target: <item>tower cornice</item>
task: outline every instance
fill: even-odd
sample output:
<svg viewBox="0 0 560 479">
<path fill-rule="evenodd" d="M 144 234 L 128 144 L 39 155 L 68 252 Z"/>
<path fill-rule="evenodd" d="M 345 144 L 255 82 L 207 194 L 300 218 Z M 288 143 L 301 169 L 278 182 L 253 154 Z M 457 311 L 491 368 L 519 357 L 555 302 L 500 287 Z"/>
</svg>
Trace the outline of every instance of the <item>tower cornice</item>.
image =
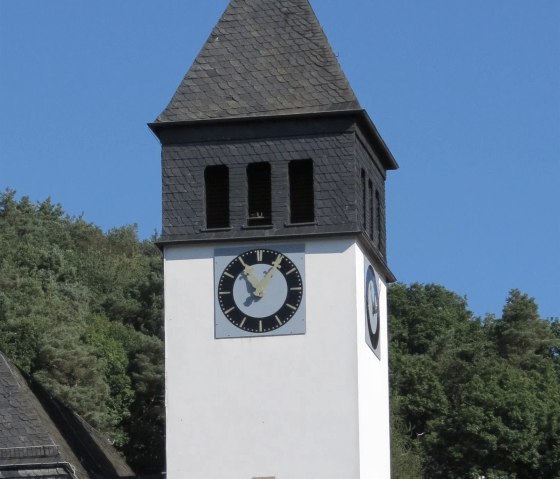
<svg viewBox="0 0 560 479">
<path fill-rule="evenodd" d="M 363 231 L 358 230 L 354 231 L 343 231 L 336 233 L 304 233 L 300 234 L 294 233 L 289 234 L 279 237 L 261 236 L 225 238 L 215 238 L 211 240 L 199 238 L 166 239 L 155 244 L 163 251 L 166 247 L 183 246 L 193 246 L 207 244 L 214 244 L 218 246 L 225 243 L 229 244 L 246 243 L 257 244 L 264 241 L 270 243 L 280 243 L 284 241 L 305 240 L 318 240 L 324 238 L 352 238 L 357 240 L 368 256 L 376 266 L 377 270 L 382 274 L 388 283 L 392 283 L 398 280 L 388 266 L 386 261 L 379 252 L 372 244 L 370 238 Z"/>
<path fill-rule="evenodd" d="M 344 128 L 351 129 L 358 125 L 367 143 L 371 145 L 382 161 L 383 167 L 387 170 L 397 170 L 399 166 L 388 147 L 382 138 L 366 110 L 362 109 L 323 112 L 308 114 L 271 115 L 184 121 L 154 122 L 147 124 L 162 145 L 179 144 L 219 140 L 226 141 L 266 137 L 271 135 L 276 136 L 285 136 L 289 134 L 296 136 L 339 131 Z M 283 126 L 281 133 L 274 129 L 279 125 Z"/>
</svg>

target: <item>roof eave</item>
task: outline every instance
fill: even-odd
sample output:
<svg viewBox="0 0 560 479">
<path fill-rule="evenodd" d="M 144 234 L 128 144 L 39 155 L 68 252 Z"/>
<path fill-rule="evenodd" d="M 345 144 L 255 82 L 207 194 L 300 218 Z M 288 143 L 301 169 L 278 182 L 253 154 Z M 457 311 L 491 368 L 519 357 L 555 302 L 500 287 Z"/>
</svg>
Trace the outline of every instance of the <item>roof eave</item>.
<svg viewBox="0 0 560 479">
<path fill-rule="evenodd" d="M 335 110 L 320 112 L 309 112 L 281 114 L 270 114 L 243 116 L 223 117 L 219 118 L 173 121 L 156 121 L 147 124 L 156 135 L 158 131 L 164 128 L 175 128 L 202 124 L 206 125 L 217 124 L 272 120 L 319 117 L 327 117 L 348 116 L 355 115 L 364 111 L 359 109 L 357 110 Z"/>
<path fill-rule="evenodd" d="M 385 166 L 387 170 L 395 170 L 399 169 L 399 166 L 384 140 L 379 133 L 373 122 L 365 109 L 360 110 L 360 116 L 364 127 L 368 131 L 375 141 L 376 144 L 382 153 L 383 153 Z"/>
<path fill-rule="evenodd" d="M 206 126 L 230 123 L 255 122 L 262 122 L 272 120 L 283 120 L 313 118 L 333 118 L 337 117 L 350 116 L 357 118 L 359 123 L 373 141 L 378 150 L 381 154 L 384 165 L 387 170 L 397 170 L 399 166 L 388 147 L 382 138 L 366 110 L 362 109 L 347 109 L 343 110 L 335 110 L 319 112 L 289 113 L 291 114 L 272 114 L 230 117 L 203 120 L 159 121 L 148 123 L 148 126 L 161 142 L 159 133 L 165 129 L 204 125 Z"/>
</svg>

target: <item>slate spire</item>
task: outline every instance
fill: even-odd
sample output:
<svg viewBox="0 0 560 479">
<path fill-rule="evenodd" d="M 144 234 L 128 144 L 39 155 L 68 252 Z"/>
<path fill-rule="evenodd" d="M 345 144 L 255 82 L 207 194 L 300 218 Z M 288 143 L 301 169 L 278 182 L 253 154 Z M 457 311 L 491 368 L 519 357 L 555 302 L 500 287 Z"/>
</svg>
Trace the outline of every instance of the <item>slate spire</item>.
<svg viewBox="0 0 560 479">
<path fill-rule="evenodd" d="M 166 122 L 223 119 L 318 113 L 324 112 L 362 110 L 311 7 L 308 0 L 232 0 L 168 105 L 155 122 Z"/>
</svg>

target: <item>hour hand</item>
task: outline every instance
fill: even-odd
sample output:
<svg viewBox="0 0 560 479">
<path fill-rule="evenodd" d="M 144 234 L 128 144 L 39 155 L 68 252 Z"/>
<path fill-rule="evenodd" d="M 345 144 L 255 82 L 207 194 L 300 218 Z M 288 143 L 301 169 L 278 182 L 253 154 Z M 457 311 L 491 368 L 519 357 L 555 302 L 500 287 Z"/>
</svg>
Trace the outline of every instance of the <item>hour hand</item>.
<svg viewBox="0 0 560 479">
<path fill-rule="evenodd" d="M 244 272 L 249 282 L 253 288 L 257 289 L 259 281 L 257 279 L 254 275 L 253 270 L 254 272 L 253 267 L 245 263 L 241 257 L 239 259 L 240 262 L 244 268 Z"/>
</svg>

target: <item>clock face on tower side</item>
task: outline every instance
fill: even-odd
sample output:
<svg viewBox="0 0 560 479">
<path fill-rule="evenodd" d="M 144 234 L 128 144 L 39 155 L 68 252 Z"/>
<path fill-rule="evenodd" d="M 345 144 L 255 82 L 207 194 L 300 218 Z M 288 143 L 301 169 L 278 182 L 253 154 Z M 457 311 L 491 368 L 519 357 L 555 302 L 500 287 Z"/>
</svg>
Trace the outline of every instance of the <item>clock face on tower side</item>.
<svg viewBox="0 0 560 479">
<path fill-rule="evenodd" d="M 375 272 L 372 266 L 368 265 L 365 276 L 365 301 L 366 323 L 366 341 L 377 357 L 380 357 L 379 345 L 380 333 L 379 295 L 379 289 Z"/>
<path fill-rule="evenodd" d="M 269 248 L 254 248 L 242 251 L 231 257 L 223 256 L 219 262 L 216 258 L 216 337 L 232 337 L 282 334 L 298 334 L 304 332 L 295 323 L 301 323 L 304 293 L 304 282 L 301 269 L 303 268 L 302 254 L 296 255 Z M 294 328 L 288 323 L 295 318 Z"/>
</svg>

